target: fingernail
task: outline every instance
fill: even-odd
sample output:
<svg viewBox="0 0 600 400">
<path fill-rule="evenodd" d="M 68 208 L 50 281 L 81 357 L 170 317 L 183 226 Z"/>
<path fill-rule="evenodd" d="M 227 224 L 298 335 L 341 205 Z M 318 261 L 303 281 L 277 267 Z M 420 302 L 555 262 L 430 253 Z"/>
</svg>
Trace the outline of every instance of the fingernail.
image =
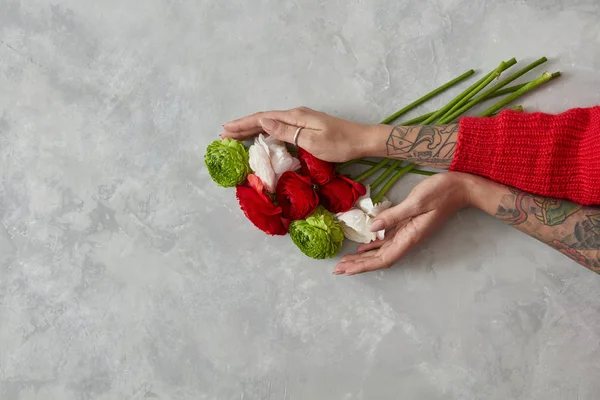
<svg viewBox="0 0 600 400">
<path fill-rule="evenodd" d="M 334 269 L 333 274 L 337 274 L 336 275 L 344 273 L 344 269 L 345 270 L 342 266 L 338 264 Z"/>
<path fill-rule="evenodd" d="M 379 220 L 376 220 L 372 222 L 370 229 L 371 232 L 376 232 L 381 230 L 384 229 L 384 224 L 383 222 Z"/>
<path fill-rule="evenodd" d="M 264 118 L 259 121 L 261 125 L 264 129 L 269 131 L 274 129 L 276 124 L 276 123 L 274 120 L 266 118 Z"/>
</svg>

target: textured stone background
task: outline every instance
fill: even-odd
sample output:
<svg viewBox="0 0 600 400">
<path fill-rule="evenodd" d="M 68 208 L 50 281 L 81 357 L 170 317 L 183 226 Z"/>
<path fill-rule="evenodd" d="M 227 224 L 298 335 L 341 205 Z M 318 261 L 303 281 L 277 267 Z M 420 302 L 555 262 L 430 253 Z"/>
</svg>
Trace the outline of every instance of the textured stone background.
<svg viewBox="0 0 600 400">
<path fill-rule="evenodd" d="M 494 219 L 469 209 L 452 218 L 433 238 L 390 270 L 349 278 L 330 275 L 336 260 L 315 262 L 301 256 L 288 238 L 267 238 L 244 219 L 231 192 L 211 183 L 203 164 L 203 151 L 227 120 L 259 110 L 305 105 L 358 121 L 377 121 L 398 107 L 468 69 L 489 70 L 514 55 L 524 63 L 546 54 L 551 59 L 546 68 L 563 71 L 564 77 L 521 101 L 530 110 L 556 111 L 600 103 L 600 4 L 595 0 L 364 1 L 318 0 L 233 2 L 198 0 L 0 0 L 0 399 L 30 399 L 484 399 L 596 399 L 600 390 L 600 277 Z M 411 176 L 395 189 L 391 199 L 399 202 L 422 177 Z M 418 109 L 430 111 L 451 94 Z"/>
</svg>

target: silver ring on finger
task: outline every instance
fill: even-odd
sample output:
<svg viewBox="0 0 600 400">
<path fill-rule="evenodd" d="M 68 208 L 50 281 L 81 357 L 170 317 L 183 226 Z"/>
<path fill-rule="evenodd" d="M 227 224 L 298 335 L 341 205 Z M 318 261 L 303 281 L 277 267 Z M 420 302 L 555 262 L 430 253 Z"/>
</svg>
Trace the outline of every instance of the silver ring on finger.
<svg viewBox="0 0 600 400">
<path fill-rule="evenodd" d="M 300 131 L 304 128 L 300 127 L 298 127 L 295 132 L 293 139 L 293 143 L 297 148 L 298 146 L 298 140 Z"/>
</svg>

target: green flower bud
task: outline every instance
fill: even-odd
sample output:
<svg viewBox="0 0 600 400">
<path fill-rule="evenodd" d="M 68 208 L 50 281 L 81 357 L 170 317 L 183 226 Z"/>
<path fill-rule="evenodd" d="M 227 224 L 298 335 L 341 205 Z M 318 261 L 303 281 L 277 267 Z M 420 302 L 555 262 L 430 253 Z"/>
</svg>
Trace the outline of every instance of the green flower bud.
<svg viewBox="0 0 600 400">
<path fill-rule="evenodd" d="M 333 214 L 325 209 L 320 205 L 309 217 L 304 220 L 298 220 L 294 221 L 290 224 L 289 231 L 292 240 L 301 251 L 306 255 L 315 259 L 321 259 L 334 257 L 341 247 L 344 237 L 342 226 L 335 218 Z"/>
<path fill-rule="evenodd" d="M 234 187 L 244 182 L 247 176 L 251 171 L 249 164 L 249 159 L 247 151 L 242 143 L 233 139 L 224 139 L 212 142 L 207 148 L 204 159 L 211 177 L 218 185 L 225 187 Z"/>
</svg>

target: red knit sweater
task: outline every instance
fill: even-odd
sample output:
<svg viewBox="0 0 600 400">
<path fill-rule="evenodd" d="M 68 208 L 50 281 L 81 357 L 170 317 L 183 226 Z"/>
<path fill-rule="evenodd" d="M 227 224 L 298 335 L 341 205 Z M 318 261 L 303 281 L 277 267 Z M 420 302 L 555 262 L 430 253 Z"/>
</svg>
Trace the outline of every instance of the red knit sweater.
<svg viewBox="0 0 600 400">
<path fill-rule="evenodd" d="M 584 205 L 600 204 L 600 105 L 592 108 L 582 108 L 572 109 L 558 115 L 538 113 L 529 114 L 507 110 L 492 118 L 463 117 L 459 123 L 459 135 L 455 155 L 450 169 L 480 175 L 500 183 L 531 193 L 548 197 L 568 199 Z"/>
</svg>

